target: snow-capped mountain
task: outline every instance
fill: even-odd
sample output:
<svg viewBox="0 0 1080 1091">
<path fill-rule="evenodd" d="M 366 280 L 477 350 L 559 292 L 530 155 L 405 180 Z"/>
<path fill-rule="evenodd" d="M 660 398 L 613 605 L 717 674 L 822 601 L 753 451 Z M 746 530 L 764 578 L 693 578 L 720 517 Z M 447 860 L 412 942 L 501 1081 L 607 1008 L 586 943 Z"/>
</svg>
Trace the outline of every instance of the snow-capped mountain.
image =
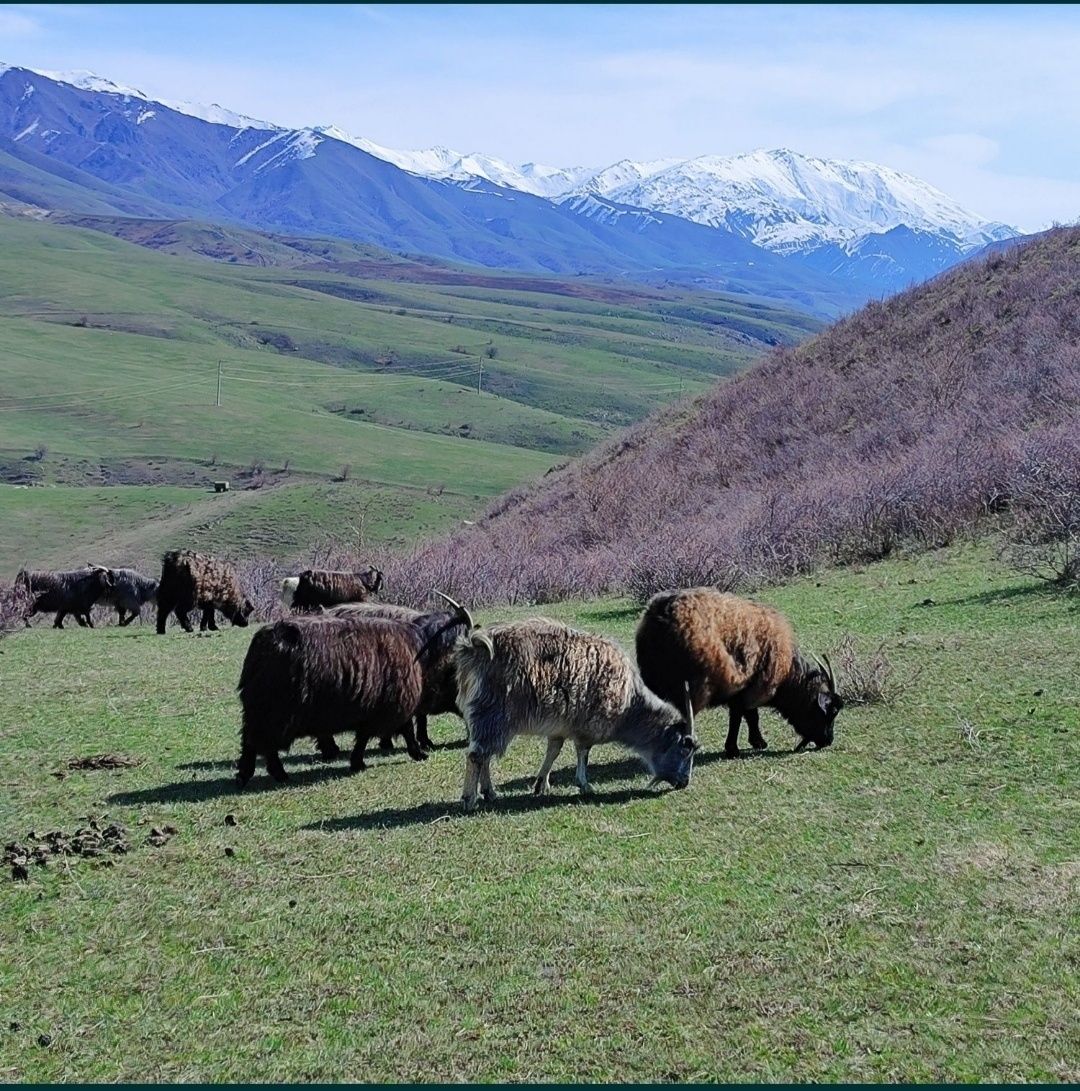
<svg viewBox="0 0 1080 1091">
<path fill-rule="evenodd" d="M 944 233 L 965 252 L 1017 234 L 1014 229 L 971 213 L 930 184 L 894 169 L 872 163 L 814 158 L 785 149 L 756 151 L 749 154 L 635 162 L 625 159 L 602 169 L 517 166 L 477 152 L 466 156 L 442 147 L 402 153 L 334 132 L 336 136 L 410 171 L 430 177 L 460 181 L 478 177 L 499 185 L 554 199 L 585 195 L 602 196 L 622 204 L 683 217 L 704 225 L 732 231 L 778 254 L 813 249 L 821 245 L 857 243 L 867 235 L 885 233 L 899 226 L 931 234 Z"/>
<path fill-rule="evenodd" d="M 592 180 L 594 191 L 619 201 L 682 216 L 702 224 L 730 229 L 766 248 L 780 253 L 834 243 L 844 243 L 904 226 L 914 231 L 949 234 L 965 251 L 1017 233 L 1011 228 L 979 217 L 927 183 L 889 167 L 865 162 L 820 159 L 781 149 L 727 157 L 705 156 L 673 164 L 622 183 L 601 181 L 603 174 Z"/>
<path fill-rule="evenodd" d="M 357 239 L 400 251 L 431 254 L 495 267 L 666 280 L 770 296 L 829 314 L 924 279 L 987 244 L 1017 233 L 966 211 L 946 195 L 913 177 L 874 164 L 817 159 L 782 150 L 646 162 L 623 160 L 603 168 L 516 165 L 483 153 L 465 154 L 443 147 L 412 151 L 394 150 L 330 125 L 293 130 L 215 106 L 160 100 L 89 72 L 48 73 L 0 64 L 0 200 L 66 211 L 232 220 L 262 228 Z"/>
<path fill-rule="evenodd" d="M 399 150 L 387 148 L 365 138 L 352 136 L 336 126 L 317 126 L 315 131 L 326 136 L 349 144 L 412 173 L 431 178 L 460 182 L 481 179 L 503 187 L 550 198 L 561 196 L 586 183 L 596 171 L 579 167 L 561 168 L 532 163 L 515 166 L 503 160 L 480 153 L 464 154 L 442 146 L 419 150 Z"/>
</svg>

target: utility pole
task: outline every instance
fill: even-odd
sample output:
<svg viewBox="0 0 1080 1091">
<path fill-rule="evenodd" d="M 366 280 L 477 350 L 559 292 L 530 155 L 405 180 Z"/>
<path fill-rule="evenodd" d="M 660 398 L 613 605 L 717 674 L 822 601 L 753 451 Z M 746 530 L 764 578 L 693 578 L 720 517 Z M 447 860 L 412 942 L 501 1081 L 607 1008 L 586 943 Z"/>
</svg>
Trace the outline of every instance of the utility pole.
<svg viewBox="0 0 1080 1091">
<path fill-rule="evenodd" d="M 216 407 L 221 407 L 222 373 L 222 363 L 219 359 L 218 363 L 217 380 L 217 384 Z"/>
<path fill-rule="evenodd" d="M 478 369 L 477 390 L 477 394 L 481 396 L 482 390 L 483 362 L 482 363 L 483 357 L 482 356 L 478 358 Z"/>
</svg>

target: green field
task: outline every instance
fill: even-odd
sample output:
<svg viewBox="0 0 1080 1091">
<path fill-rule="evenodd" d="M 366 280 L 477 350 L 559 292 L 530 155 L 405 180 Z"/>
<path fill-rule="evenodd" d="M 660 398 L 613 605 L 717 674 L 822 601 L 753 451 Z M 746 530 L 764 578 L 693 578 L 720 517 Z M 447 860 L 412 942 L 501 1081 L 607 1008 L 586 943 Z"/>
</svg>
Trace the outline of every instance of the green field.
<svg viewBox="0 0 1080 1091">
<path fill-rule="evenodd" d="M 0 881 L 0 1076 L 10 1081 L 217 1080 L 1027 1081 L 1080 1079 L 1078 720 L 1076 670 L 1080 647 L 1077 604 L 1000 569 L 988 546 L 966 546 L 799 582 L 761 595 L 789 613 L 809 650 L 825 650 L 850 631 L 866 651 L 885 641 L 898 693 L 886 704 L 844 710 L 830 751 L 791 754 L 792 734 L 771 712 L 762 718 L 771 751 L 739 762 L 718 761 L 726 720 L 715 712 L 699 718 L 705 748 L 687 792 L 649 791 L 645 772 L 618 750 L 594 752 L 595 798 L 579 800 L 564 759 L 551 798 L 537 803 L 527 790 L 541 747 L 521 738 L 495 771 L 503 798 L 471 818 L 459 813 L 462 725 L 448 718 L 434 725 L 439 748 L 425 764 L 380 756 L 358 777 L 313 761 L 307 742 L 292 757 L 293 786 L 278 789 L 261 770 L 243 795 L 231 786 L 239 717 L 234 688 L 251 631 L 158 638 L 149 626 L 56 632 L 39 625 L 0 644 L 0 828 L 4 841 L 102 819 L 127 826 L 133 845 L 128 855 L 31 867 L 28 882 Z M 548 607 L 548 612 L 630 642 L 636 611 L 621 601 Z M 113 771 L 69 771 L 69 759 L 116 751 L 141 763 Z M 150 830 L 169 824 L 178 831 L 159 848 L 145 843 Z"/>
<path fill-rule="evenodd" d="M 289 561 L 324 543 L 361 551 L 374 545 L 407 545 L 417 537 L 451 530 L 486 496 L 482 493 L 454 493 L 374 485 L 367 482 L 289 482 L 281 485 L 217 495 L 207 489 L 166 485 L 102 487 L 61 485 L 31 488 L 0 485 L 0 577 L 9 578 L 22 566 L 79 567 L 88 560 L 114 565 L 135 564 L 153 573 L 160 564 L 161 553 L 181 542 L 195 548 L 234 557 L 256 555 Z"/>
<path fill-rule="evenodd" d="M 741 369 L 769 343 L 794 341 L 817 328 L 816 320 L 757 301 L 488 274 L 412 262 L 363 247 L 240 233 L 225 241 L 239 253 L 279 264 L 232 264 L 196 256 L 224 246 L 224 232 L 202 225 L 171 228 L 180 253 L 160 252 L 86 228 L 0 217 L 0 481 L 14 484 L 197 486 L 222 477 L 244 485 L 259 466 L 279 485 L 329 484 L 336 476 L 394 493 L 393 513 L 373 521 L 414 538 L 433 526 L 424 499 L 430 489 L 459 497 L 457 517 L 467 517 L 491 497 L 541 474 L 666 401 L 705 390 L 714 379 Z M 254 522 L 271 527 L 276 507 L 296 504 L 264 489 L 247 502 Z M 57 554 L 56 539 L 29 539 L 0 549 L 0 567 L 36 550 Z M 159 516 L 162 494 L 132 493 L 112 505 L 133 512 L 145 496 L 145 518 Z M 89 498 L 72 504 L 76 522 L 98 504 Z M 181 505 L 202 504 L 200 497 L 184 496 Z M 401 515 L 418 499 L 414 519 Z"/>
</svg>

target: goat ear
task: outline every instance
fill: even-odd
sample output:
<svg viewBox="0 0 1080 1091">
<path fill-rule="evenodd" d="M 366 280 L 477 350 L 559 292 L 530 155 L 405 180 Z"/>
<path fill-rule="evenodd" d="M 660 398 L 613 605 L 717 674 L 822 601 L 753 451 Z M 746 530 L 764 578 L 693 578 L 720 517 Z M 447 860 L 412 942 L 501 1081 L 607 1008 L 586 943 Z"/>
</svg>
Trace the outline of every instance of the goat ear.
<svg viewBox="0 0 1080 1091">
<path fill-rule="evenodd" d="M 824 715 L 829 715 L 839 711 L 842 706 L 842 699 L 836 694 L 832 692 L 822 690 L 818 693 L 817 700 L 818 707 Z"/>
</svg>

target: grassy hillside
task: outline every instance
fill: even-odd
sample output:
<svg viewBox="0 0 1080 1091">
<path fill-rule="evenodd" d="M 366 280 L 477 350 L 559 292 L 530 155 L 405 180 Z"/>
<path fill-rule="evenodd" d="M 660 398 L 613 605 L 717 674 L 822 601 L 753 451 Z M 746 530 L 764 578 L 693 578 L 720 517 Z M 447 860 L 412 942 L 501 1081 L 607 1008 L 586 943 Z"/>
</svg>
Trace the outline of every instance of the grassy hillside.
<svg viewBox="0 0 1080 1091">
<path fill-rule="evenodd" d="M 899 693 L 889 704 L 844 710 L 830 751 L 791 755 L 792 733 L 769 712 L 761 721 L 772 750 L 737 762 L 718 761 L 725 721 L 713 712 L 698 723 L 705 748 L 686 792 L 650 792 L 645 772 L 618 749 L 594 750 L 595 799 L 578 800 L 569 758 L 558 764 L 553 797 L 538 804 L 527 789 L 542 754 L 537 742 L 517 739 L 495 773 L 504 798 L 472 818 L 461 815 L 462 725 L 449 719 L 433 725 L 439 748 L 425 764 L 377 757 L 360 777 L 314 762 L 305 742 L 290 760 L 294 785 L 277 790 L 261 772 L 244 795 L 232 789 L 238 718 L 234 688 L 251 630 L 228 630 L 207 640 L 141 626 L 57 633 L 40 626 L 3 642 L 4 700 L 0 705 L 0 830 L 3 842 L 86 825 L 88 816 L 127 827 L 131 852 L 102 859 L 56 858 L 20 884 L 0 876 L 0 1071 L 11 1081 L 213 1080 L 814 1081 L 1070 1081 L 1080 1078 L 1077 914 L 1080 859 L 1073 798 L 1080 743 L 1075 721 L 1075 666 L 1080 650 L 1076 608 L 996 569 L 987 550 L 956 549 L 794 583 L 763 595 L 789 613 L 807 647 L 820 652 L 851 630 L 864 650 L 884 640 Z M 557 615 L 629 642 L 637 611 L 623 600 L 555 607 Z M 113 771 L 72 771 L 68 761 L 111 751 L 140 763 Z M 156 848 L 146 838 L 166 825 L 177 831 Z"/>
<path fill-rule="evenodd" d="M 943 545 L 988 514 L 1013 508 L 1026 483 L 1055 475 L 1075 486 L 1080 479 L 1080 326 L 1076 298 L 1080 275 L 1080 228 L 1054 230 L 1002 253 L 966 265 L 883 303 L 874 303 L 796 347 L 778 350 L 729 382 L 629 429 L 555 475 L 500 499 L 477 524 L 404 560 L 395 582 L 424 592 L 434 576 L 458 598 L 495 602 L 631 591 L 643 598 L 660 589 L 701 583 L 750 587 L 826 564 L 885 557 L 902 542 Z"/>
<path fill-rule="evenodd" d="M 261 551 L 281 554 L 303 538 L 303 497 L 313 497 L 309 541 L 331 529 L 338 516 L 328 486 L 338 476 L 389 502 L 390 512 L 370 518 L 373 540 L 399 539 L 466 517 L 496 494 L 541 474 L 656 406 L 739 369 L 768 341 L 793 341 L 815 326 L 814 320 L 762 304 L 531 278 L 505 278 L 398 259 L 364 247 L 244 233 L 223 239 L 203 225 L 160 228 L 184 241 L 188 256 L 162 253 L 80 227 L 0 217 L 0 481 L 34 484 L 192 487 L 201 490 L 169 502 L 201 514 L 211 479 L 264 487 L 241 504 Z M 13 532 L 0 533 L 0 569 L 37 552 L 58 558 L 81 534 L 61 526 L 57 537 L 12 540 Z M 161 494 L 133 492 L 111 503 L 123 513 L 160 516 Z M 71 528 L 102 512 L 96 498 L 70 496 Z M 234 264 L 193 256 L 215 245 L 268 264 Z M 281 511 L 294 511 L 293 526 L 279 543 L 271 531 Z M 220 539 L 245 547 L 238 516 Z M 58 497 L 29 502 L 42 510 L 68 504 Z M 13 511 L 26 493 L 0 498 Z M 222 372 L 222 405 L 215 406 L 219 364 Z M 196 540 L 216 546 L 214 533 Z M 430 493 L 443 498 L 435 512 Z"/>
</svg>

